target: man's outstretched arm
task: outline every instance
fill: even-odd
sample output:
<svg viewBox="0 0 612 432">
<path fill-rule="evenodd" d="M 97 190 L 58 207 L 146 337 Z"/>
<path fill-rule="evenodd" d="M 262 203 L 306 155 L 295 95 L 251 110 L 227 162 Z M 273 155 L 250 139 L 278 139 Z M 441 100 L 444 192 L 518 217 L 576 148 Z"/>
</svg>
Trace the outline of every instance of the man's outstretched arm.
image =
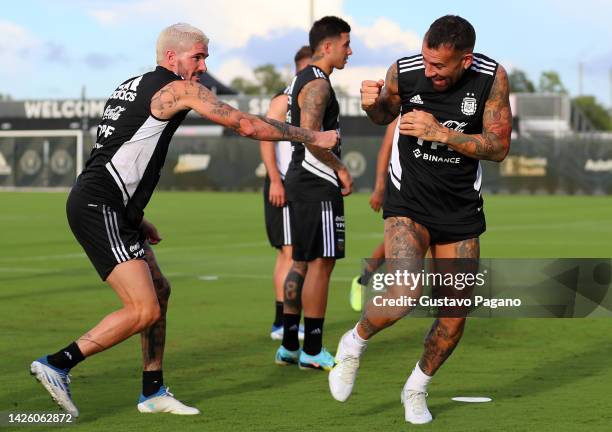
<svg viewBox="0 0 612 432">
<path fill-rule="evenodd" d="M 285 140 L 302 142 L 328 149 L 336 145 L 338 136 L 335 131 L 318 132 L 292 126 L 283 122 L 242 112 L 221 101 L 210 91 L 200 84 L 189 81 L 174 81 L 163 88 L 155 94 L 151 101 L 151 111 L 157 118 L 168 119 L 181 110 L 192 109 L 204 117 L 220 125 L 233 129 L 241 135 L 257 140 L 276 141 Z"/>
</svg>

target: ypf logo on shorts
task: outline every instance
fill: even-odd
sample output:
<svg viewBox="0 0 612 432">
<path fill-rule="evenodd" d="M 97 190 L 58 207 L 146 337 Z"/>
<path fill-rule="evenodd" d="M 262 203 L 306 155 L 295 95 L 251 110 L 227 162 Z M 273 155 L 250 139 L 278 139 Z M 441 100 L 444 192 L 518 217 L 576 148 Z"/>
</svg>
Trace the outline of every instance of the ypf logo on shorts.
<svg viewBox="0 0 612 432">
<path fill-rule="evenodd" d="M 139 242 L 138 242 L 134 244 L 129 246 L 130 253 L 131 253 L 134 258 L 144 257 L 144 250 L 141 246 Z"/>
</svg>

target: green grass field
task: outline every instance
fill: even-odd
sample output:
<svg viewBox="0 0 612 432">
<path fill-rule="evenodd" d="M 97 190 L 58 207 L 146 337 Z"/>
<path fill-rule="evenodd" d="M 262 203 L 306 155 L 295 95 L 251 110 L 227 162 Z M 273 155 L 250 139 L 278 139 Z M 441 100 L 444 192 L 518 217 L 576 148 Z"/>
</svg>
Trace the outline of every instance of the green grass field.
<svg viewBox="0 0 612 432">
<path fill-rule="evenodd" d="M 154 196 L 146 216 L 157 225 L 164 239 L 155 252 L 173 287 L 168 318 L 168 339 L 165 361 L 165 381 L 178 397 L 202 409 L 203 415 L 189 418 L 167 415 L 143 415 L 135 411 L 141 376 L 139 337 L 135 337 L 105 353 L 93 357 L 73 370 L 72 393 L 82 414 L 74 431 L 220 431 L 224 430 L 387 431 L 405 430 L 438 431 L 609 431 L 612 427 L 612 374 L 610 324 L 609 319 L 472 319 L 457 350 L 432 381 L 428 402 L 435 422 L 419 427 L 405 424 L 398 393 L 421 352 L 423 338 L 432 321 L 428 319 L 406 319 L 375 337 L 364 358 L 354 394 L 346 404 L 335 402 L 327 392 L 327 374 L 275 366 L 272 359 L 277 346 L 268 336 L 274 308 L 271 281 L 273 250 L 266 244 L 260 194 L 164 192 Z M 53 411 L 57 409 L 43 389 L 27 374 L 30 361 L 68 344 L 120 304 L 111 290 L 100 280 L 69 231 L 65 216 L 63 193 L 2 193 L 0 267 L 0 380 L 0 411 Z M 612 254 L 612 200 L 606 197 L 492 196 L 485 201 L 489 230 L 482 238 L 482 254 L 488 257 L 607 257 Z M 355 195 L 346 200 L 348 258 L 339 262 L 333 274 L 324 342 L 333 353 L 340 335 L 359 318 L 348 306 L 349 281 L 359 270 L 360 262 L 382 238 L 382 220 L 368 208 L 366 195 Z M 495 400 L 488 404 L 460 404 L 449 399 L 458 395 L 488 395 Z M 217 276 L 218 280 L 201 280 L 199 276 Z"/>
</svg>

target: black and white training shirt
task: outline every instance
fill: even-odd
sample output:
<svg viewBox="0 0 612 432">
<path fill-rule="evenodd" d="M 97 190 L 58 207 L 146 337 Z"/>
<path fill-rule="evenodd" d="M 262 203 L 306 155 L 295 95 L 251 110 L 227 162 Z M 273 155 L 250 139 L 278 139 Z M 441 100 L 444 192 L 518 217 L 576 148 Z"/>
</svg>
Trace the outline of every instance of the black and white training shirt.
<svg viewBox="0 0 612 432">
<path fill-rule="evenodd" d="M 173 81 L 183 79 L 164 67 L 157 66 L 155 70 L 140 76 L 131 78 L 124 82 L 114 91 L 105 105 L 102 120 L 98 127 L 96 143 L 83 171 L 77 180 L 75 188 L 101 201 L 118 209 L 124 207 L 129 221 L 138 225 L 142 219 L 145 208 L 158 182 L 171 138 L 187 114 L 188 110 L 181 111 L 169 120 L 158 119 L 151 113 L 150 106 L 152 97 L 162 88 Z"/>
<path fill-rule="evenodd" d="M 292 142 L 293 148 L 292 158 L 285 179 L 287 198 L 290 201 L 312 202 L 317 201 L 335 201 L 342 200 L 340 185 L 336 172 L 320 161 L 300 142 Z M 298 103 L 298 96 L 304 86 L 313 80 L 322 79 L 329 81 L 329 77 L 317 66 L 309 65 L 295 76 L 289 88 L 288 109 L 286 122 L 294 126 L 300 126 L 301 110 Z M 330 86 L 330 96 L 325 111 L 321 131 L 334 130 L 339 130 L 339 105 L 332 87 Z M 332 150 L 340 159 L 341 153 L 341 146 L 340 141 Z"/>
<path fill-rule="evenodd" d="M 441 224 L 456 224 L 469 223 L 482 217 L 483 202 L 481 194 L 482 169 L 479 160 L 465 156 L 440 143 L 427 141 L 400 134 L 396 127 L 389 167 L 388 186 L 396 189 L 400 194 L 390 194 L 401 198 L 401 203 L 386 202 L 385 207 L 401 206 L 408 209 L 415 219 L 424 223 Z M 482 134 L 483 113 L 498 67 L 497 62 L 481 54 L 475 53 L 472 65 L 452 88 L 441 92 L 434 90 L 431 80 L 425 77 L 422 54 L 407 57 L 397 60 L 399 94 L 401 98 L 401 114 L 417 109 L 431 113 L 439 123 L 451 129 L 468 134 Z"/>
</svg>

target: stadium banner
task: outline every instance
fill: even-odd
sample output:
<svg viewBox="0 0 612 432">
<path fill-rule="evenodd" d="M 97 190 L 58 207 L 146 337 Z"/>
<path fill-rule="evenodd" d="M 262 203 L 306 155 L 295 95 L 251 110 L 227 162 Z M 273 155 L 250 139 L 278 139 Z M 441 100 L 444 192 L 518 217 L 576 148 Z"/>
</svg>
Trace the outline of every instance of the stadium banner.
<svg viewBox="0 0 612 432">
<path fill-rule="evenodd" d="M 367 276 L 367 285 L 362 288 L 364 292 L 362 309 L 370 321 L 377 318 L 398 320 L 403 317 L 429 317 L 540 318 L 581 318 L 612 317 L 612 259 L 465 259 L 412 259 L 364 260 L 363 271 Z"/>
</svg>

